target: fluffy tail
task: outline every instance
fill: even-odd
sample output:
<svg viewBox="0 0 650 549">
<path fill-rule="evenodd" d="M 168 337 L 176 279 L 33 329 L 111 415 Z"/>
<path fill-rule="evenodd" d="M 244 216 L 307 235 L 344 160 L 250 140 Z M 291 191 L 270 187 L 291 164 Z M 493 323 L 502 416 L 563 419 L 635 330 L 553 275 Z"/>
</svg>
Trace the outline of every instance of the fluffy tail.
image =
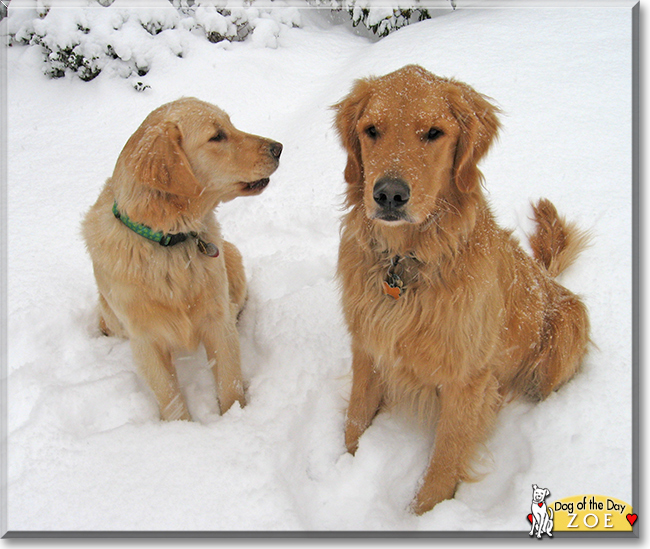
<svg viewBox="0 0 650 549">
<path fill-rule="evenodd" d="M 564 218 L 560 217 L 554 205 L 548 199 L 540 199 L 537 204 L 533 206 L 534 217 L 537 227 L 535 232 L 529 238 L 534 257 L 546 268 L 552 277 L 557 276 L 572 264 L 581 251 L 589 244 L 590 237 L 588 233 L 577 228 L 574 223 L 568 223 Z"/>
</svg>

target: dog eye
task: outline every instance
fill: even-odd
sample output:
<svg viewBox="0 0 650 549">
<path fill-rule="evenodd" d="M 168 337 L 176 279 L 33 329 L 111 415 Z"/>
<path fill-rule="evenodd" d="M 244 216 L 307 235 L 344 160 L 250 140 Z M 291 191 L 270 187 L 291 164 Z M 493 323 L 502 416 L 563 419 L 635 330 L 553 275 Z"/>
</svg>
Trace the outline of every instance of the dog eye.
<svg viewBox="0 0 650 549">
<path fill-rule="evenodd" d="M 437 139 L 443 135 L 442 131 L 436 128 L 431 128 L 426 135 L 426 140 L 429 141 L 433 141 Z"/>
<path fill-rule="evenodd" d="M 371 125 L 365 129 L 365 132 L 367 136 L 374 140 L 378 138 L 379 134 L 378 129 L 377 131 L 376 127 Z"/>
<path fill-rule="evenodd" d="M 220 130 L 212 137 L 211 137 L 209 141 L 216 142 L 218 142 L 225 141 L 227 138 L 226 134 L 221 130 Z"/>
</svg>

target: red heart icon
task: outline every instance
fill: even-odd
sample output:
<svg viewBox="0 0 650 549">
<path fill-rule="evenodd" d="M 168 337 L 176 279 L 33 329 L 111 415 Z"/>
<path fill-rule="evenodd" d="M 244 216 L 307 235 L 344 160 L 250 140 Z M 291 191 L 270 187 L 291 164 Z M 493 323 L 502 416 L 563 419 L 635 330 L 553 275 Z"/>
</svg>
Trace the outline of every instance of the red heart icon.
<svg viewBox="0 0 650 549">
<path fill-rule="evenodd" d="M 638 517 L 637 514 L 627 514 L 626 517 L 631 526 L 635 523 Z"/>
<path fill-rule="evenodd" d="M 539 502 L 541 503 L 538 503 L 538 506 L 541 508 L 543 506 L 543 502 Z"/>
<path fill-rule="evenodd" d="M 527 517 L 530 523 L 532 524 L 533 520 L 533 518 L 532 514 L 528 514 Z"/>
</svg>

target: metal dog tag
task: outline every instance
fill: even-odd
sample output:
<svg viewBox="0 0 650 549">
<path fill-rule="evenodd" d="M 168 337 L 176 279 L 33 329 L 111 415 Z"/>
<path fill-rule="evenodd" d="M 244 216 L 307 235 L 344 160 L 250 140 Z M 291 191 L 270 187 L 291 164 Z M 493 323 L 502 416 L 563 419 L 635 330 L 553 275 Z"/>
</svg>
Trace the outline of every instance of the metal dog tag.
<svg viewBox="0 0 650 549">
<path fill-rule="evenodd" d="M 200 252 L 205 255 L 215 258 L 219 256 L 219 249 L 212 243 L 203 241 L 201 238 L 197 238 L 197 245 Z"/>
</svg>

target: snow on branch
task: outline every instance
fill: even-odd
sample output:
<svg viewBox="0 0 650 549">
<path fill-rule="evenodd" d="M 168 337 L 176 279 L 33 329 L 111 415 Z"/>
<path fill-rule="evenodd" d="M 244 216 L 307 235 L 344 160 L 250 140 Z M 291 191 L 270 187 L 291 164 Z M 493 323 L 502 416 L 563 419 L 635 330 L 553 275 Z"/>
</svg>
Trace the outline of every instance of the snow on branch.
<svg viewBox="0 0 650 549">
<path fill-rule="evenodd" d="M 52 0 L 11 0 L 7 12 L 7 30 L 10 46 L 30 46 L 39 48 L 44 58 L 44 73 L 55 79 L 71 73 L 86 81 L 92 80 L 103 71 L 115 73 L 124 78 L 141 77 L 148 73 L 158 55 L 172 55 L 183 58 L 189 48 L 188 33 L 201 36 L 213 43 L 251 40 L 258 47 L 277 47 L 282 28 L 303 26 L 298 2 L 303 2 L 305 7 L 318 7 L 348 13 L 353 26 L 364 25 L 381 38 L 408 24 L 430 18 L 432 2 L 424 0 L 396 0 L 384 3 L 373 0 L 249 0 L 149 0 L 139 6 L 131 0 L 67 0 L 63 2 Z M 440 0 L 437 5 L 455 6 L 454 1 Z M 135 89 L 145 89 L 141 82 Z"/>
</svg>

